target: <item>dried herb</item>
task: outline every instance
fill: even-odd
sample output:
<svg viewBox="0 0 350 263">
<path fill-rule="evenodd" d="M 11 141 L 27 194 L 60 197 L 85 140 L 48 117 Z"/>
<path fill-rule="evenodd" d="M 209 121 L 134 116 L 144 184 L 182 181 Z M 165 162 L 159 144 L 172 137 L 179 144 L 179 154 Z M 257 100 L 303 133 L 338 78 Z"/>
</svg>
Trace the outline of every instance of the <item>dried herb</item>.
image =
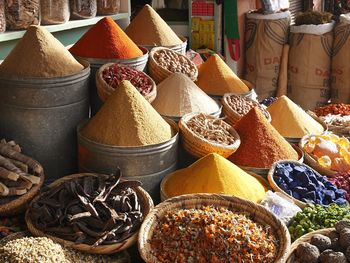
<svg viewBox="0 0 350 263">
<path fill-rule="evenodd" d="M 38 25 L 40 20 L 39 21 L 40 1 L 38 0 L 12 0 L 10 1 L 6 1 L 5 7 L 6 13 L 6 25 L 7 29 L 14 30 L 26 29 L 31 25 Z"/>
<path fill-rule="evenodd" d="M 95 0 L 71 0 L 70 2 L 71 18 L 76 19 L 83 19 L 92 18 L 96 16 L 97 10 L 97 1 Z"/>
<path fill-rule="evenodd" d="M 309 11 L 305 11 L 307 12 L 299 13 L 297 16 L 295 20 L 295 24 L 296 26 L 303 25 L 312 25 L 310 24 L 317 25 L 321 24 L 330 23 L 332 20 L 332 14 L 327 12 Z"/>
</svg>

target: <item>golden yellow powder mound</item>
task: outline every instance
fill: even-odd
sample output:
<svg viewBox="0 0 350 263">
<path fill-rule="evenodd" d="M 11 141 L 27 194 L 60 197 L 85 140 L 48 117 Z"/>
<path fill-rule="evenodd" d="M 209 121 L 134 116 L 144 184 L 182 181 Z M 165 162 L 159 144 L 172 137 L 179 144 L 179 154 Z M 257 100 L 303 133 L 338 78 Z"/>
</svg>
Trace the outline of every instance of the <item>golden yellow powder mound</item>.
<svg viewBox="0 0 350 263">
<path fill-rule="evenodd" d="M 265 195 L 266 189 L 260 181 L 226 159 L 218 154 L 212 153 L 202 158 L 187 168 L 179 170 L 170 175 L 164 187 L 164 191 L 168 197 L 172 197 L 184 194 L 199 193 L 217 193 L 231 195 L 246 199 L 255 202 L 260 202 Z"/>
<path fill-rule="evenodd" d="M 66 76 L 75 74 L 79 72 L 84 68 L 54 36 L 43 27 L 37 26 L 30 26 L 24 35 L 0 66 L 0 75 L 5 75 L 23 77 L 41 77 L 45 78 Z"/>
<path fill-rule="evenodd" d="M 183 42 L 168 25 L 158 14 L 150 5 L 145 5 L 142 9 L 137 15 L 131 22 L 125 31 L 128 36 L 138 45 L 161 46 L 170 46 L 182 44 Z"/>
<path fill-rule="evenodd" d="M 245 93 L 249 91 L 249 89 L 242 81 L 230 68 L 220 57 L 220 56 L 216 54 L 209 57 L 209 59 L 200 66 L 199 71 L 198 78 L 196 84 L 205 92 L 210 95 L 223 95 L 226 93 L 232 93 L 241 94 Z"/>
<path fill-rule="evenodd" d="M 300 107 L 291 100 L 286 96 L 281 96 L 271 105 L 267 109 L 271 115 L 272 119 L 271 123 L 274 127 L 282 136 L 292 138 L 300 138 L 307 134 L 312 134 L 317 135 L 321 134 L 324 130 L 323 126 L 315 120 L 309 115 Z"/>
<path fill-rule="evenodd" d="M 91 140 L 98 143 L 116 146 L 136 146 L 149 145 L 161 143 L 171 139 L 172 135 L 172 128 L 157 112 L 137 90 L 129 81 L 123 81 L 115 91 L 110 96 L 99 111 L 88 123 L 82 130 L 82 135 Z"/>
</svg>

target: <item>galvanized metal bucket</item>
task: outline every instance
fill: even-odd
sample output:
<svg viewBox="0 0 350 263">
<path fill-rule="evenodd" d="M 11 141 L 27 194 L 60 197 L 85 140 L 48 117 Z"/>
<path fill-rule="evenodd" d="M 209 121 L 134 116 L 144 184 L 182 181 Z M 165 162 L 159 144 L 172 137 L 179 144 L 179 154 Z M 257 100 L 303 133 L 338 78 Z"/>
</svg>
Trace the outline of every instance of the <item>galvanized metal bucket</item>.
<svg viewBox="0 0 350 263">
<path fill-rule="evenodd" d="M 161 181 L 165 175 L 175 170 L 177 165 L 178 137 L 178 128 L 176 123 L 171 120 L 166 119 L 169 124 L 173 127 L 175 134 L 170 140 L 163 143 L 152 145 L 136 147 L 122 147 L 106 145 L 94 142 L 81 135 L 81 130 L 87 122 L 86 120 L 79 125 L 77 129 L 78 139 L 79 163 L 79 168 L 81 172 L 92 172 L 108 174 L 114 173 L 118 166 L 121 170 L 124 178 L 143 181 L 143 187 L 151 196 L 154 201 L 158 203 L 160 196 L 159 187 Z"/>
<path fill-rule="evenodd" d="M 82 120 L 88 117 L 89 111 L 89 106 L 88 79 L 90 72 L 90 67 L 88 62 L 80 61 L 85 67 L 82 71 L 74 75 L 56 78 L 25 78 L 0 76 L 0 138 L 12 139 L 19 143 L 26 154 L 38 160 L 43 166 L 45 170 L 46 180 L 50 182 L 63 176 L 77 171 L 76 127 Z"/>
</svg>

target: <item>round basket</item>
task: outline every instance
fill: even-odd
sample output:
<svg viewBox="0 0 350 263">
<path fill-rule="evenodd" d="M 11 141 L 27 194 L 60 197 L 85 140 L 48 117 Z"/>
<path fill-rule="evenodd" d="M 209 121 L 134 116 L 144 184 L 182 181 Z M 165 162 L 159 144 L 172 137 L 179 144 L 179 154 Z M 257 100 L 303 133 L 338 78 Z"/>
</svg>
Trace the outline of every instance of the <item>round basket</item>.
<svg viewBox="0 0 350 263">
<path fill-rule="evenodd" d="M 117 63 L 108 63 L 99 68 L 98 72 L 96 74 L 96 79 L 97 93 L 100 98 L 104 103 L 108 97 L 109 97 L 111 93 L 115 91 L 115 89 L 106 83 L 107 82 L 103 79 L 102 74 L 105 69 L 110 67 L 116 64 Z M 152 84 L 152 88 L 150 92 L 148 94 L 144 95 L 144 98 L 150 103 L 152 103 L 156 97 L 157 93 L 156 86 L 155 82 L 150 78 L 147 74 L 143 73 L 149 80 Z M 124 66 L 120 64 L 119 66 L 122 67 L 127 67 L 129 66 Z"/>
<path fill-rule="evenodd" d="M 161 202 L 162 202 L 170 198 L 166 191 L 165 192 L 165 187 L 168 181 L 172 177 L 173 173 L 171 173 L 164 177 L 162 181 L 161 180 L 160 190 L 160 194 Z M 267 180 L 261 176 L 250 172 L 246 172 L 258 180 L 266 189 L 270 189 L 270 186 Z"/>
<path fill-rule="evenodd" d="M 178 37 L 183 41 L 183 43 L 175 45 L 169 46 L 165 46 L 163 47 L 171 49 L 173 50 L 184 55 L 186 54 L 187 40 L 185 37 L 181 36 Z M 160 47 L 161 46 L 149 45 L 141 45 L 149 51 L 156 47 Z"/>
<path fill-rule="evenodd" d="M 189 77 L 194 81 L 197 79 L 198 75 L 198 70 L 194 63 L 184 55 L 181 54 L 176 52 L 175 51 L 168 48 L 159 47 L 153 48 L 150 54 L 148 68 L 150 75 L 154 81 L 158 84 L 164 80 L 169 76 L 176 72 L 172 72 L 162 67 L 158 64 L 154 58 L 154 54 L 159 51 L 162 50 L 167 50 L 167 51 L 175 53 L 184 58 L 188 63 L 192 65 L 192 66 L 195 70 L 193 74 L 187 76 Z"/>
<path fill-rule="evenodd" d="M 226 93 L 223 97 L 221 101 L 221 102 L 223 106 L 223 113 L 225 117 L 226 115 L 226 120 L 229 124 L 233 125 L 239 121 L 243 116 L 234 110 L 233 109 L 228 102 L 228 98 L 231 96 L 241 96 L 233 93 Z M 269 112 L 257 102 L 252 99 L 251 98 L 242 96 L 245 100 L 251 102 L 262 111 L 262 112 L 269 122 L 271 122 L 271 116 Z"/>
<path fill-rule="evenodd" d="M 246 80 L 242 79 L 241 80 L 249 89 L 249 91 L 245 93 L 240 94 L 236 93 L 231 93 L 229 94 L 233 94 L 241 96 L 252 99 L 252 100 L 256 101 L 256 98 L 257 96 L 254 89 L 254 85 L 250 82 Z M 221 101 L 223 97 L 226 94 L 220 95 L 216 95 L 208 94 L 209 96 L 215 100 L 220 101 Z"/>
<path fill-rule="evenodd" d="M 19 196 L 15 199 L 7 203 L 1 204 L 0 207 L 0 216 L 14 216 L 20 214 L 26 210 L 30 202 L 39 192 L 44 182 L 45 177 L 43 173 L 40 176 L 40 180 L 39 184 L 33 186 L 26 194 Z"/>
<path fill-rule="evenodd" d="M 290 250 L 286 258 L 286 263 L 291 263 L 295 262 L 296 259 L 295 258 L 294 252 L 301 243 L 308 242 L 308 244 L 311 240 L 312 236 L 316 235 L 314 234 L 319 234 L 326 235 L 330 233 L 332 231 L 336 229 L 334 228 L 324 228 L 326 229 L 322 229 L 314 231 L 313 231 L 302 236 L 293 242 L 290 248 Z"/>
<path fill-rule="evenodd" d="M 131 236 L 127 239 L 119 243 L 108 245 L 101 245 L 96 247 L 86 244 L 77 244 L 74 242 L 62 239 L 48 234 L 43 231 L 36 228 L 33 223 L 30 216 L 30 209 L 33 205 L 42 195 L 37 195 L 32 201 L 29 206 L 29 208 L 26 212 L 25 216 L 25 220 L 29 231 L 35 236 L 42 236 L 47 237 L 60 244 L 66 247 L 74 249 L 80 251 L 93 254 L 112 254 L 126 249 L 133 245 L 136 242 L 138 234 L 138 230 Z M 143 214 L 145 216 L 150 212 L 154 205 L 152 200 L 148 193 L 140 187 L 134 188 L 134 189 L 139 199 L 139 203 L 140 203 Z M 79 174 L 75 174 L 63 177 L 55 181 L 47 187 L 50 189 L 55 188 L 66 182 L 71 180 L 77 178 L 88 176 L 93 176 L 95 177 L 104 176 L 103 174 L 87 173 L 81 173 Z"/>
<path fill-rule="evenodd" d="M 274 263 L 281 263 L 285 261 L 290 245 L 290 236 L 287 228 L 279 219 L 265 208 L 263 206 L 257 205 L 249 201 L 239 198 L 230 196 L 215 194 L 193 194 L 191 195 L 183 195 L 169 199 L 155 207 L 151 213 L 145 219 L 141 227 L 138 240 L 138 246 L 140 254 L 143 260 L 148 263 L 156 263 L 161 262 L 151 253 L 152 249 L 149 242 L 157 225 L 162 217 L 169 212 L 177 209 L 186 208 L 198 208 L 204 205 L 211 205 L 219 207 L 223 207 L 241 213 L 249 214 L 254 221 L 263 224 L 269 224 L 275 232 L 279 240 L 279 249 Z"/>
<path fill-rule="evenodd" d="M 232 145 L 223 145 L 218 143 L 214 143 L 200 137 L 198 135 L 188 128 L 187 123 L 190 119 L 199 113 L 189 113 L 182 117 L 179 122 L 179 127 L 182 137 L 182 144 L 185 150 L 193 156 L 199 158 L 203 157 L 210 153 L 216 153 L 226 158 L 233 154 L 238 148 L 240 144 L 240 138 L 238 134 L 232 126 L 229 132 L 236 140 Z M 210 115 L 205 115 L 210 119 L 217 119 Z"/>
<path fill-rule="evenodd" d="M 10 235 L 0 240 L 0 247 L 6 245 L 6 243 L 14 240 L 26 237 L 30 237 L 32 236 L 30 232 L 28 231 L 24 231 L 22 232 L 18 232 Z M 125 251 L 123 251 L 111 256 L 109 256 L 108 261 L 108 262 L 119 263 L 129 263 L 131 262 L 129 254 Z"/>
<path fill-rule="evenodd" d="M 317 157 L 310 154 L 305 151 L 304 148 L 305 145 L 309 140 L 312 135 L 305 135 L 299 142 L 299 147 L 303 150 L 305 158 L 305 163 L 321 174 L 331 176 L 337 173 L 336 171 L 326 168 L 317 163 Z"/>
</svg>

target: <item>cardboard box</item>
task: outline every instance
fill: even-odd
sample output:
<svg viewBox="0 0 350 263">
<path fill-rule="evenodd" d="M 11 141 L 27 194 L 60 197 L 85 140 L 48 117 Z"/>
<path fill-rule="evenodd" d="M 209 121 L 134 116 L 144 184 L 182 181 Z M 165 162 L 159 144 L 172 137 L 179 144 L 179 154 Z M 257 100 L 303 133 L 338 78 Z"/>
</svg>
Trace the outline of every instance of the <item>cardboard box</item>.
<svg viewBox="0 0 350 263">
<path fill-rule="evenodd" d="M 197 17 L 192 17 L 192 31 L 199 31 L 200 27 L 200 24 L 201 18 Z"/>
</svg>

